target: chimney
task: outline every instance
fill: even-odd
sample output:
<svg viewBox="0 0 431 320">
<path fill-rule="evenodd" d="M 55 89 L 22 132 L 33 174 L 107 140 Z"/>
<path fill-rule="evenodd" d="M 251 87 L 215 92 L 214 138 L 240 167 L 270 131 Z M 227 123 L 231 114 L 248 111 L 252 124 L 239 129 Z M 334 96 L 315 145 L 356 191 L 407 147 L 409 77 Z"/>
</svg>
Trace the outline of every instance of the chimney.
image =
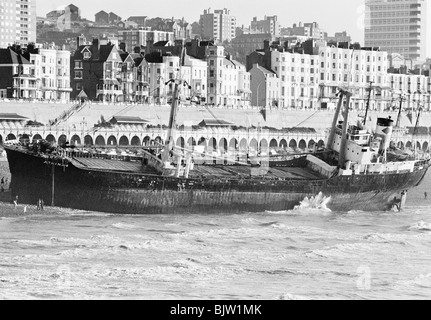
<svg viewBox="0 0 431 320">
<path fill-rule="evenodd" d="M 125 51 L 123 52 L 127 52 L 127 46 L 125 42 L 121 42 L 119 45 L 120 50 Z"/>
<path fill-rule="evenodd" d="M 96 46 L 98 51 L 100 48 L 99 39 L 97 38 L 93 38 L 92 44 L 95 48 Z"/>
</svg>

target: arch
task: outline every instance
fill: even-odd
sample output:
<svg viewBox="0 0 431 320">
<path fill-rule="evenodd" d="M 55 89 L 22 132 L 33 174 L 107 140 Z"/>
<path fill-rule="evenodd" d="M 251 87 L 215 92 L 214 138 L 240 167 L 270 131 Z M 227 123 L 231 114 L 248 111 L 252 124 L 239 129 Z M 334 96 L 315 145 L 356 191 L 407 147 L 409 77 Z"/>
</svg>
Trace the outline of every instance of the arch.
<svg viewBox="0 0 431 320">
<path fill-rule="evenodd" d="M 65 144 L 67 142 L 67 138 L 66 135 L 60 135 L 60 137 L 58 139 L 58 144 L 61 145 Z"/>
<path fill-rule="evenodd" d="M 207 144 L 207 140 L 203 137 L 201 137 L 198 141 L 198 146 L 204 146 L 206 149 Z"/>
<path fill-rule="evenodd" d="M 424 152 L 428 152 L 429 150 L 429 143 L 428 142 L 424 142 L 423 145 L 422 149 Z"/>
<path fill-rule="evenodd" d="M 297 146 L 297 143 L 295 139 L 291 139 L 289 143 L 289 148 L 293 149 L 293 150 L 297 148 L 298 144 Z"/>
<path fill-rule="evenodd" d="M 299 149 L 304 150 L 308 149 L 307 148 L 307 144 L 305 140 L 301 139 L 298 145 Z"/>
<path fill-rule="evenodd" d="M 141 144 L 140 138 L 136 136 L 134 136 L 131 141 L 131 145 L 134 146 L 140 146 Z"/>
<path fill-rule="evenodd" d="M 419 152 L 420 151 L 422 150 L 422 146 L 420 142 L 418 140 L 416 144 L 416 148 Z"/>
<path fill-rule="evenodd" d="M 257 154 L 259 150 L 258 149 L 258 142 L 257 140 L 253 138 L 250 142 L 249 146 L 250 148 L 250 154 L 254 155 L 258 155 Z"/>
<path fill-rule="evenodd" d="M 260 153 L 263 154 L 268 154 L 269 150 L 269 148 L 268 141 L 266 139 L 262 139 L 260 142 Z"/>
<path fill-rule="evenodd" d="M 12 140 L 16 140 L 16 136 L 13 134 L 8 134 L 6 138 L 6 141 Z"/>
<path fill-rule="evenodd" d="M 404 143 L 401 141 L 399 141 L 397 145 L 398 148 L 403 150 L 405 147 Z"/>
<path fill-rule="evenodd" d="M 195 144 L 197 144 L 195 139 L 192 137 L 190 137 L 187 142 L 187 146 L 185 147 L 192 149 L 197 145 Z"/>
<path fill-rule="evenodd" d="M 279 144 L 279 147 L 282 148 L 286 149 L 288 145 L 286 140 L 284 139 L 282 139 Z"/>
<path fill-rule="evenodd" d="M 86 135 L 84 138 L 84 145 L 87 146 L 92 146 L 93 144 L 93 139 L 90 135 Z"/>
<path fill-rule="evenodd" d="M 229 144 L 228 148 L 229 152 L 233 152 L 237 151 L 239 147 L 238 142 L 239 141 L 235 138 L 232 138 L 229 143 Z"/>
<path fill-rule="evenodd" d="M 224 153 L 226 153 L 228 150 L 228 143 L 226 139 L 225 138 L 221 138 L 219 142 L 219 150 Z"/>
<path fill-rule="evenodd" d="M 308 144 L 308 148 L 309 150 L 313 150 L 315 148 L 316 144 L 316 143 L 313 139 L 311 140 L 310 140 Z"/>
<path fill-rule="evenodd" d="M 77 135 L 73 135 L 70 142 L 71 142 L 72 145 L 80 145 L 81 143 L 81 138 Z"/>
<path fill-rule="evenodd" d="M 242 152 L 246 153 L 247 151 L 247 140 L 244 138 L 240 141 L 239 150 Z"/>
<path fill-rule="evenodd" d="M 122 136 L 119 141 L 119 145 L 122 146 L 128 146 L 129 144 L 129 140 L 126 136 Z"/>
<path fill-rule="evenodd" d="M 105 138 L 103 136 L 99 135 L 96 139 L 95 141 L 95 145 L 100 146 L 102 146 L 106 145 Z"/>
<path fill-rule="evenodd" d="M 32 142 L 36 142 L 42 140 L 43 140 L 42 136 L 38 134 L 34 134 L 36 135 L 33 135 L 32 140 Z"/>
<path fill-rule="evenodd" d="M 185 147 L 185 139 L 183 137 L 179 137 L 176 142 L 176 146 L 181 148 L 184 149 Z"/>
<path fill-rule="evenodd" d="M 158 136 L 153 140 L 155 141 L 157 146 L 163 145 L 163 139 L 159 136 Z"/>
<path fill-rule="evenodd" d="M 208 143 L 208 151 L 213 152 L 213 151 L 217 151 L 217 142 L 215 138 L 211 138 Z"/>
<path fill-rule="evenodd" d="M 143 140 L 143 146 L 150 146 L 151 142 L 151 138 L 149 136 L 145 136 Z"/>
<path fill-rule="evenodd" d="M 316 145 L 320 148 L 321 148 L 325 146 L 325 142 L 323 140 L 319 140 L 318 144 Z"/>
<path fill-rule="evenodd" d="M 46 138 L 47 141 L 50 142 L 55 143 L 56 141 L 55 137 L 51 134 L 49 134 Z"/>
<path fill-rule="evenodd" d="M 412 149 L 412 143 L 409 141 L 407 142 L 405 147 L 407 148 L 405 149 Z"/>
<path fill-rule="evenodd" d="M 111 135 L 108 139 L 107 143 L 108 145 L 112 145 L 116 146 L 117 145 L 117 141 L 116 137 Z"/>
<path fill-rule="evenodd" d="M 28 134 L 22 134 L 19 139 L 20 142 L 24 144 L 28 144 L 30 142 L 30 138 Z"/>
<path fill-rule="evenodd" d="M 270 142 L 270 148 L 277 148 L 279 146 L 277 141 L 276 139 L 272 139 Z"/>
</svg>

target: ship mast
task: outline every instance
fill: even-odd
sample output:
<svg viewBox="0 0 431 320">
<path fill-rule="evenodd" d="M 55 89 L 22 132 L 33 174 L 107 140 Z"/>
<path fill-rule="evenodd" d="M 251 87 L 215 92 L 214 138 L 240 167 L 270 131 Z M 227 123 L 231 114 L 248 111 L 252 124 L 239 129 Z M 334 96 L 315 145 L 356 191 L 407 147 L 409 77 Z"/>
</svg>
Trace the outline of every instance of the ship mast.
<svg viewBox="0 0 431 320">
<path fill-rule="evenodd" d="M 170 114 L 169 123 L 166 142 L 165 147 L 162 153 L 162 159 L 163 163 L 170 162 L 172 157 L 171 155 L 175 146 L 176 122 L 179 104 L 181 87 L 185 82 L 178 79 L 171 79 L 164 84 L 167 85 L 170 83 L 174 83 L 174 90 Z M 184 66 L 185 54 L 185 49 L 183 46 L 180 59 L 180 68 Z"/>
<path fill-rule="evenodd" d="M 400 98 L 400 105 L 397 119 L 396 126 L 398 128 L 400 128 L 401 118 L 402 106 L 404 99 L 404 98 L 402 95 Z"/>
<path fill-rule="evenodd" d="M 343 116 L 344 120 L 343 119 L 342 135 L 340 148 L 339 161 L 339 166 L 343 168 L 346 158 L 347 134 L 348 128 L 348 119 L 350 104 L 350 102 L 352 94 L 348 91 L 344 91 L 344 95 L 346 96 L 346 104 L 344 110 Z"/>
<path fill-rule="evenodd" d="M 363 122 L 364 127 L 365 126 L 367 121 L 368 111 L 369 111 L 370 103 L 372 88 L 373 81 L 370 81 L 369 93 L 368 96 L 365 115 Z"/>
<path fill-rule="evenodd" d="M 334 116 L 332 125 L 330 133 L 328 140 L 328 147 L 332 149 L 331 146 L 332 146 L 337 126 L 338 120 L 342 105 L 344 95 L 344 91 L 342 89 L 339 93 L 339 100 L 338 102 L 336 111 Z"/>
</svg>

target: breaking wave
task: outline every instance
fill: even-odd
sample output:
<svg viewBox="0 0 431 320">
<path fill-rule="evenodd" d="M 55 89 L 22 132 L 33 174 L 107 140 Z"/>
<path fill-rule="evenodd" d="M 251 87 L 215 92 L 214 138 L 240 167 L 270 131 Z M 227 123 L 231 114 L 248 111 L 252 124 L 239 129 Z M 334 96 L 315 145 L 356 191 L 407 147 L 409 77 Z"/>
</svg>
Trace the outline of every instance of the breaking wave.
<svg viewBox="0 0 431 320">
<path fill-rule="evenodd" d="M 315 209 L 322 210 L 327 212 L 331 212 L 331 211 L 327 206 L 331 200 L 331 197 L 325 197 L 321 191 L 316 197 L 312 197 L 310 198 L 306 197 L 303 201 L 300 202 L 300 205 L 296 206 L 294 210 Z"/>
<path fill-rule="evenodd" d="M 415 231 L 413 230 L 420 231 L 431 231 L 431 223 L 427 223 L 423 221 L 421 221 L 413 225 L 408 229 L 411 231 Z"/>
</svg>

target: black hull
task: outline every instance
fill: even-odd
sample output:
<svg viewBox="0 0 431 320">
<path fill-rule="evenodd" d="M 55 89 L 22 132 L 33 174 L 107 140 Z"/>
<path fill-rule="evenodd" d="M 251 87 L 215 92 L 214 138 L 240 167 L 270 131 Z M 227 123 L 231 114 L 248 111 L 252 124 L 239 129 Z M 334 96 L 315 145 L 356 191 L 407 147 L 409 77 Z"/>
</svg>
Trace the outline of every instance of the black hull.
<svg viewBox="0 0 431 320">
<path fill-rule="evenodd" d="M 80 169 L 69 163 L 68 167 L 55 166 L 54 183 L 54 206 L 101 212 L 128 214 L 191 213 L 205 213 L 209 212 L 224 213 L 273 211 L 292 210 L 306 197 L 316 197 L 320 192 L 326 197 L 331 197 L 327 207 L 333 211 L 347 212 L 351 210 L 382 211 L 391 207 L 394 196 L 398 197 L 403 190 L 409 190 L 421 183 L 427 171 L 428 166 L 410 173 L 375 175 L 342 176 L 324 180 L 291 180 L 279 181 L 259 179 L 194 179 L 174 178 L 138 173 L 129 173 Z M 44 158 L 11 148 L 6 148 L 12 177 L 11 186 L 13 196 L 18 195 L 20 203 L 35 204 L 38 199 L 43 199 L 46 205 L 52 204 L 52 165 L 45 164 Z"/>
</svg>

